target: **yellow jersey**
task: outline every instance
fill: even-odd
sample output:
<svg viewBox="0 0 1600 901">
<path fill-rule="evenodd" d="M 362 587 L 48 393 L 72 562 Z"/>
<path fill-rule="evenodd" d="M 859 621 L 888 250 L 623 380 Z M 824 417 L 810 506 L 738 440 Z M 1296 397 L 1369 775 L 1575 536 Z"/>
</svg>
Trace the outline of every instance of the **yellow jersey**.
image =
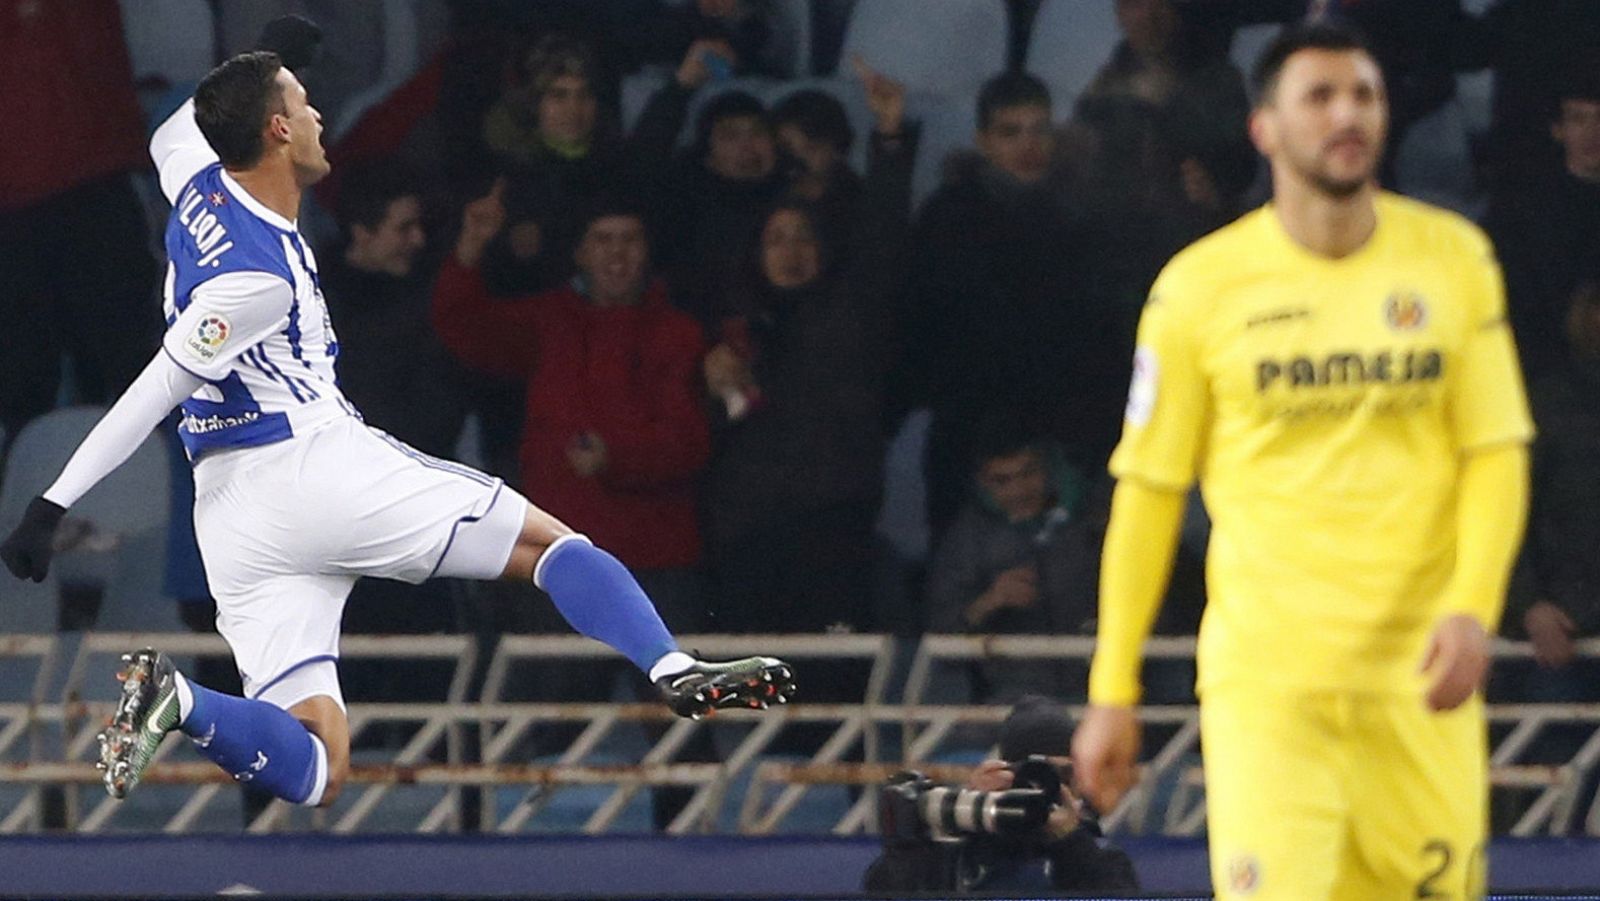
<svg viewBox="0 0 1600 901">
<path fill-rule="evenodd" d="M 1182 491 L 1198 478 L 1212 527 L 1207 564 L 1208 601 L 1199 641 L 1199 688 L 1237 681 L 1316 689 L 1402 692 L 1419 687 L 1418 668 L 1455 561 L 1455 488 L 1462 451 L 1506 442 L 1527 442 L 1533 431 L 1505 310 L 1502 280 L 1488 239 L 1463 217 L 1385 192 L 1376 198 L 1377 227 L 1364 246 L 1340 260 L 1318 256 L 1291 240 L 1270 204 L 1193 244 L 1173 258 L 1156 280 L 1141 320 L 1124 432 L 1110 463 L 1115 476 Z"/>
</svg>

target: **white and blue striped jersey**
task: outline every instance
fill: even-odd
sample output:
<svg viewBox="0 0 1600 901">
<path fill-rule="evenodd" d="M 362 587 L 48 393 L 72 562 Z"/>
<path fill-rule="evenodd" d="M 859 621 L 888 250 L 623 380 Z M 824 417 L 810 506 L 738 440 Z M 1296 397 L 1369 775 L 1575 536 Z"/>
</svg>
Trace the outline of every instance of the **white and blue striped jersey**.
<svg viewBox="0 0 1600 901">
<path fill-rule="evenodd" d="M 215 449 L 257 446 L 282 441 L 339 417 L 359 415 L 338 390 L 335 372 L 338 344 L 318 281 L 315 257 L 294 224 L 261 204 L 224 171 L 213 155 L 172 154 L 161 168 L 162 183 L 174 205 L 164 237 L 169 263 L 163 292 L 167 329 L 162 348 L 178 365 L 207 382 L 181 405 L 180 436 L 191 460 Z M 197 163 L 205 165 L 181 182 L 177 178 Z"/>
</svg>

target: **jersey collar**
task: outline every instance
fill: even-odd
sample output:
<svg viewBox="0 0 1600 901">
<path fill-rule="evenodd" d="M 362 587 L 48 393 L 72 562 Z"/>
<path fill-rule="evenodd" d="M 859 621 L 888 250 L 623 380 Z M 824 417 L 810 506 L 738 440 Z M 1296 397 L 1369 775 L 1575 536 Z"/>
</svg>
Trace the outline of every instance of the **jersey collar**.
<svg viewBox="0 0 1600 901">
<path fill-rule="evenodd" d="M 292 232 L 297 231 L 296 223 L 285 218 L 267 207 L 255 198 L 223 168 L 220 173 L 222 182 L 232 197 L 253 214 L 281 230 Z"/>
</svg>

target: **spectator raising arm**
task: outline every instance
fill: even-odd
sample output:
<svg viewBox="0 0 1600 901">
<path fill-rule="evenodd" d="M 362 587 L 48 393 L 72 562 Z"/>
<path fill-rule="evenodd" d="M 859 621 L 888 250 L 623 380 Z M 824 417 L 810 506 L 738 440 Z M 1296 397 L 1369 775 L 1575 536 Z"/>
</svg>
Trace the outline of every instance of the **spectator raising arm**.
<svg viewBox="0 0 1600 901">
<path fill-rule="evenodd" d="M 471 368 L 502 377 L 519 377 L 529 372 L 535 357 L 537 326 L 535 305 L 530 301 L 492 301 L 478 267 L 487 246 L 504 225 L 506 213 L 503 203 L 505 180 L 498 179 L 488 194 L 467 204 L 463 210 L 463 222 L 454 253 L 442 267 L 434 292 L 433 325 L 442 342 L 456 357 Z"/>
</svg>

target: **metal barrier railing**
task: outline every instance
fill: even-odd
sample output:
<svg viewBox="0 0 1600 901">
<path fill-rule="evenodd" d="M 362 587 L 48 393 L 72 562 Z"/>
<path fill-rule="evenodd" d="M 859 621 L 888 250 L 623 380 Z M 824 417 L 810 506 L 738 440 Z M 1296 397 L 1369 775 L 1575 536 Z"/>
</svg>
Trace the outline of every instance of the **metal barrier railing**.
<svg viewBox="0 0 1600 901">
<path fill-rule="evenodd" d="M 889 701 L 897 647 L 888 635 L 694 636 L 683 641 L 711 658 L 769 652 L 795 660 L 803 692 L 807 667 L 843 659 L 870 665 L 860 703 L 798 704 L 767 712 L 725 711 L 701 723 L 674 718 L 654 703 L 501 703 L 514 667 L 526 662 L 614 660 L 611 649 L 577 636 L 506 636 L 499 641 L 485 668 L 480 702 L 466 701 L 479 656 L 470 636 L 346 636 L 341 650 L 345 658 L 449 661 L 453 671 L 443 703 L 350 704 L 351 736 L 387 723 L 415 729 L 403 746 L 381 763 L 357 763 L 339 805 L 312 815 L 312 827 L 345 834 L 373 828 L 383 799 L 406 786 L 447 789 L 411 827 L 423 833 L 470 828 L 511 834 L 527 829 L 559 792 L 578 786 L 610 786 L 579 828 L 590 835 L 613 830 L 630 801 L 644 788 L 677 785 L 695 789 L 668 832 L 712 831 L 731 791 L 748 776 L 737 820 L 741 834 L 777 832 L 813 789 L 824 785 L 869 787 L 908 765 L 941 779 L 961 779 L 967 768 L 947 762 L 953 747 L 971 757 L 974 728 L 992 730 L 1008 712 L 1004 706 L 923 703 L 937 668 L 944 664 L 1000 659 L 1076 660 L 1086 666 L 1094 641 L 1083 636 L 927 636 L 916 645 L 899 703 Z M 71 798 L 100 779 L 92 764 L 93 735 L 111 708 L 114 685 L 89 685 L 90 675 L 128 649 L 149 643 L 179 656 L 227 656 L 226 644 L 213 635 L 88 633 L 79 640 L 49 635 L 0 636 L 0 661 L 29 661 L 38 668 L 25 699 L 0 703 L 0 785 L 27 788 L 9 810 L 0 794 L 0 835 L 38 828 L 41 791 L 58 786 Z M 1600 704 L 1500 704 L 1489 706 L 1490 723 L 1505 733 L 1494 743 L 1491 759 L 1494 786 L 1537 793 L 1512 829 L 1512 835 L 1558 834 L 1586 801 L 1580 790 L 1600 763 Z M 1172 734 L 1151 748 L 1135 790 L 1102 821 L 1108 829 L 1194 836 L 1204 827 L 1203 772 L 1198 763 L 1198 712 L 1191 704 L 1141 707 L 1141 722 Z M 164 743 L 146 782 L 194 788 L 159 826 L 165 832 L 189 832 L 232 780 L 209 763 L 172 760 L 183 741 Z M 577 732 L 551 764 L 535 765 L 512 760 L 531 728 L 546 723 L 571 723 Z M 1569 760 L 1556 764 L 1533 763 L 1528 755 L 1553 726 L 1582 726 L 1589 734 Z M 623 724 L 654 725 L 657 731 L 636 761 L 595 757 Z M 831 828 L 838 835 L 874 830 L 876 791 L 861 791 Z M 91 790 L 98 802 L 81 813 L 69 802 L 67 827 L 84 832 L 104 831 L 122 807 Z M 713 728 L 725 747 L 719 762 L 670 762 L 698 732 Z M 797 760 L 770 754 L 785 729 L 808 725 L 823 729 Z M 286 828 L 294 808 L 276 801 L 250 823 L 252 833 Z M 1192 657 L 1193 639 L 1153 639 L 1146 653 L 1157 660 Z M 1498 641 L 1495 656 L 1506 661 L 1530 656 L 1527 645 Z M 506 786 L 526 791 L 522 799 L 502 810 L 490 793 Z M 60 753 L 48 753 L 38 736 L 47 729 L 62 735 Z M 1586 831 L 1600 836 L 1599 802 L 1587 810 Z M 71 658 L 57 699 L 47 700 L 56 672 Z M 468 792 L 484 792 L 471 823 Z M 1600 656 L 1600 640 L 1588 640 L 1579 651 Z M 34 735 L 24 757 L 20 742 Z M 83 700 L 102 690 L 104 700 Z"/>
</svg>

